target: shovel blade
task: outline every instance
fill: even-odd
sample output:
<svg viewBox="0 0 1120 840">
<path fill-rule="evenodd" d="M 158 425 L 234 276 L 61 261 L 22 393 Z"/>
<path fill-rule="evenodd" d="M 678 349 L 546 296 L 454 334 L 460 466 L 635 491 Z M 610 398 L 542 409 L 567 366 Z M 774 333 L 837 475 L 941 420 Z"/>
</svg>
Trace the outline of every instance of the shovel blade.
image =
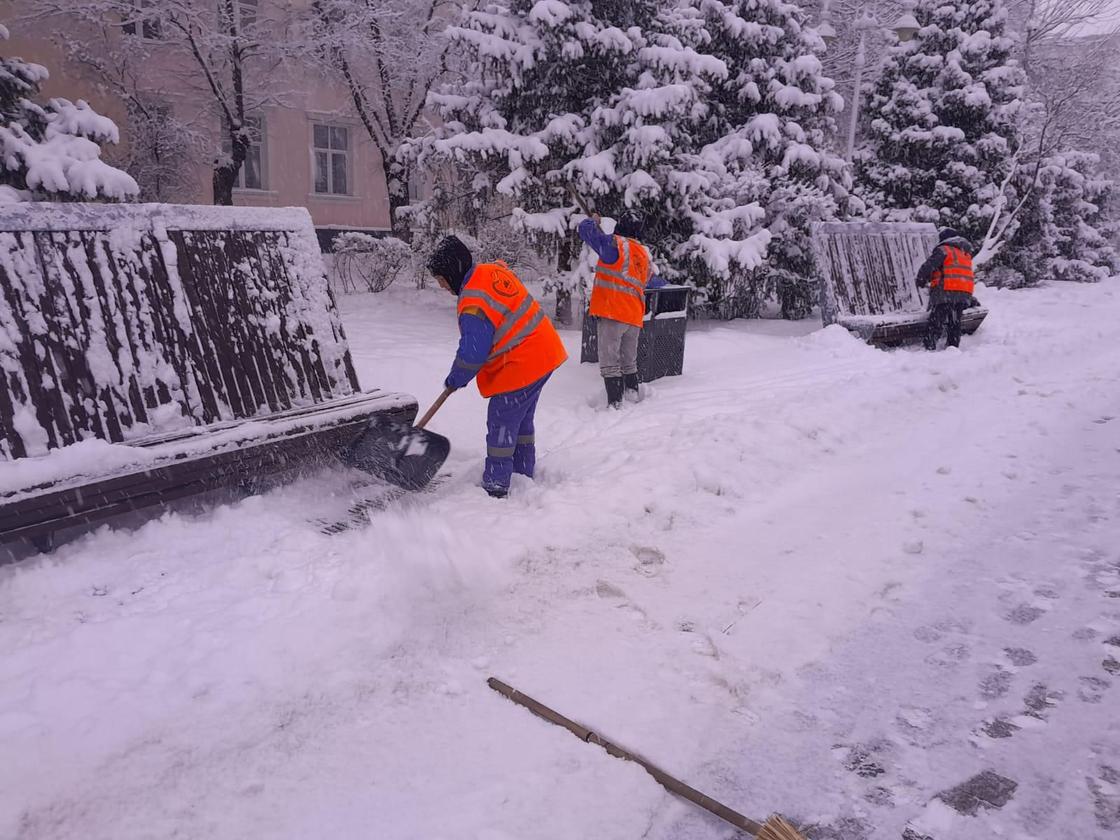
<svg viewBox="0 0 1120 840">
<path fill-rule="evenodd" d="M 345 460 L 352 465 L 406 490 L 419 490 L 425 487 L 436 474 L 450 453 L 450 442 L 446 437 L 424 429 L 418 429 L 405 422 L 375 419 L 350 449 Z"/>
</svg>

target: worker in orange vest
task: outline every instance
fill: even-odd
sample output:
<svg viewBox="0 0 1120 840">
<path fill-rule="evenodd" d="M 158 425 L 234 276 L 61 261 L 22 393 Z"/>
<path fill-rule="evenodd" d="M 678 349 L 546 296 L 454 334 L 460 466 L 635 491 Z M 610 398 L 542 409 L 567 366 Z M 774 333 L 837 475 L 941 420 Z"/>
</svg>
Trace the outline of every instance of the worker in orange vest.
<svg viewBox="0 0 1120 840">
<path fill-rule="evenodd" d="M 640 240 L 643 232 L 643 217 L 635 211 L 627 211 L 619 219 L 611 236 L 601 230 L 601 218 L 597 213 L 579 224 L 578 229 L 579 237 L 599 255 L 588 313 L 597 319 L 597 344 L 601 374 L 603 378 L 609 407 L 620 408 L 624 394 L 635 402 L 639 394 L 639 381 L 637 364 L 638 344 L 645 317 L 645 289 L 663 286 L 665 282 L 655 275 L 650 253 Z"/>
<path fill-rule="evenodd" d="M 973 245 L 955 230 L 948 227 L 940 232 L 939 243 L 930 256 L 919 269 L 916 283 L 919 288 L 929 287 L 929 315 L 924 343 L 928 350 L 936 350 L 942 331 L 947 333 L 947 346 L 959 347 L 963 311 L 973 304 L 974 276 L 972 261 Z"/>
<path fill-rule="evenodd" d="M 457 354 L 444 386 L 458 389 L 466 386 L 475 376 L 481 396 L 489 399 L 483 488 L 493 497 L 507 497 L 513 472 L 533 478 L 535 463 L 535 412 L 542 389 L 554 370 L 567 359 L 567 354 L 556 330 L 540 305 L 503 261 L 475 265 L 470 250 L 456 236 L 442 238 L 426 265 L 441 287 L 457 296 L 460 337 Z"/>
</svg>

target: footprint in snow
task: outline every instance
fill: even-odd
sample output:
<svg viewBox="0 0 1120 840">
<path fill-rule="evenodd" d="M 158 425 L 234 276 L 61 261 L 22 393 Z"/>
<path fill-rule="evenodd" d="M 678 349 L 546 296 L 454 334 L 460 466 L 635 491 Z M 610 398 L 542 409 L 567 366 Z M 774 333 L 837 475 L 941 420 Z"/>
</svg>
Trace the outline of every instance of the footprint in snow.
<svg viewBox="0 0 1120 840">
<path fill-rule="evenodd" d="M 1011 737 L 1022 728 L 1004 717 L 1000 717 L 985 721 L 979 730 L 979 733 L 993 739 L 1005 739 Z"/>
<path fill-rule="evenodd" d="M 631 546 L 630 550 L 638 562 L 634 567 L 635 571 L 647 577 L 653 577 L 659 574 L 666 561 L 664 553 L 656 548 L 648 546 Z"/>
<path fill-rule="evenodd" d="M 1001 810 L 1012 798 L 1018 786 L 1016 781 L 989 770 L 985 770 L 954 787 L 938 793 L 925 807 L 922 813 L 907 824 L 902 835 L 902 840 L 948 840 L 960 834 L 963 826 L 957 824 L 961 817 L 973 818 L 983 811 Z"/>
<path fill-rule="evenodd" d="M 1004 697 L 1009 693 L 1013 677 L 1012 673 L 1001 666 L 997 665 L 982 678 L 979 684 L 979 696 L 985 700 L 994 700 Z"/>
<path fill-rule="evenodd" d="M 1120 771 L 1110 765 L 1101 765 L 1094 776 L 1087 777 L 1086 782 L 1093 804 L 1095 820 L 1100 828 L 1110 830 L 1120 828 Z"/>
<path fill-rule="evenodd" d="M 1079 678 L 1078 698 L 1083 702 L 1091 704 L 1099 704 L 1102 700 L 1106 691 L 1111 687 L 1110 681 L 1104 678 L 1096 676 L 1084 676 Z"/>
<path fill-rule="evenodd" d="M 1045 608 L 1030 604 L 1020 604 L 1007 613 L 1004 617 L 1008 622 L 1019 625 L 1027 625 L 1032 623 L 1046 613 Z"/>
<path fill-rule="evenodd" d="M 841 817 L 833 821 L 825 823 L 814 823 L 803 828 L 804 836 L 817 840 L 868 840 L 872 835 L 874 828 L 871 824 L 857 817 Z"/>
<path fill-rule="evenodd" d="M 924 661 L 928 664 L 946 668 L 955 668 L 970 658 L 971 652 L 967 644 L 955 643 L 946 646 L 937 652 L 926 657 Z"/>
<path fill-rule="evenodd" d="M 853 746 L 836 745 L 832 751 L 841 761 L 843 768 L 862 778 L 876 778 L 885 774 L 885 757 L 880 754 L 888 750 L 889 744 L 882 741 L 867 745 L 858 744 Z"/>
<path fill-rule="evenodd" d="M 1004 653 L 1013 666 L 1018 667 L 1026 667 L 1034 664 L 1038 661 L 1036 656 L 1030 649 L 1014 647 L 1016 648 L 1005 648 Z"/>
<path fill-rule="evenodd" d="M 1022 699 L 1026 707 L 1024 715 L 1044 721 L 1046 720 L 1050 710 L 1056 706 L 1065 695 L 1061 690 L 1050 690 L 1044 683 L 1036 683 Z"/>
<path fill-rule="evenodd" d="M 999 810 L 1010 801 L 1019 785 L 1015 780 L 1002 776 L 990 770 L 986 770 L 952 788 L 937 794 L 937 798 L 962 815 L 975 816 L 981 808 L 988 810 Z"/>
<path fill-rule="evenodd" d="M 606 599 L 620 599 L 626 597 L 624 591 L 609 582 L 599 579 L 596 584 L 595 592 L 598 597 Z"/>
</svg>

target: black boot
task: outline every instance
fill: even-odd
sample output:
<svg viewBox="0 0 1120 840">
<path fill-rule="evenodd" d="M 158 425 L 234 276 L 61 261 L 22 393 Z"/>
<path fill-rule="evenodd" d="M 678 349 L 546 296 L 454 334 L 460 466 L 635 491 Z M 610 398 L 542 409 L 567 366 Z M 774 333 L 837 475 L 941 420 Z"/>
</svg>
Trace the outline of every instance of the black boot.
<svg viewBox="0 0 1120 840">
<path fill-rule="evenodd" d="M 620 408 L 623 397 L 624 386 L 622 377 L 606 377 L 604 380 L 607 396 L 608 406 L 616 409 Z"/>
<path fill-rule="evenodd" d="M 640 398 L 639 387 L 639 380 L 637 372 L 629 374 L 624 374 L 623 378 L 625 391 L 624 395 L 626 399 L 632 402 L 638 402 Z"/>
</svg>

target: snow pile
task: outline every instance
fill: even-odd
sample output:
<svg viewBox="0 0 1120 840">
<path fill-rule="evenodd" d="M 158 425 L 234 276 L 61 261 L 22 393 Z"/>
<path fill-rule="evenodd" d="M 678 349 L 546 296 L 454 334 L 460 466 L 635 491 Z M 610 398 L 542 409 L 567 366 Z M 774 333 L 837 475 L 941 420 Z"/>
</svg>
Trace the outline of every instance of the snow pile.
<svg viewBox="0 0 1120 840">
<path fill-rule="evenodd" d="M 988 294 L 992 315 L 958 353 L 877 352 L 837 329 L 776 321 L 709 324 L 689 332 L 684 376 L 650 383 L 643 403 L 607 413 L 596 368 L 568 362 L 546 386 L 538 415 L 539 476 L 499 504 L 479 490 L 486 404 L 470 389 L 455 393 L 431 424 L 454 441 L 444 484 L 370 515 L 370 527 L 327 538 L 311 520 L 338 514 L 377 487 L 351 488 L 352 475 L 326 472 L 272 493 L 192 515 L 174 512 L 135 531 L 107 529 L 0 572 L 0 752 L 0 835 L 128 839 L 161 835 L 292 838 L 362 836 L 373 823 L 384 838 L 722 838 L 728 828 L 664 793 L 647 775 L 511 705 L 485 686 L 492 674 L 647 757 L 726 804 L 757 818 L 776 810 L 816 826 L 807 836 L 899 840 L 908 823 L 939 840 L 1051 837 L 1045 813 L 1078 837 L 1111 836 L 1109 774 L 1120 755 L 1109 661 L 1120 626 L 1111 593 L 1120 586 L 1115 488 L 1120 481 L 1116 325 L 1120 296 L 1109 283 Z M 344 299 L 346 327 L 363 381 L 435 398 L 457 336 L 451 295 L 399 288 Z M 1013 796 L 964 816 L 968 798 L 950 793 L 985 770 L 1015 783 Z M 1054 773 L 1056 755 L 1066 755 L 1079 772 Z"/>
</svg>

